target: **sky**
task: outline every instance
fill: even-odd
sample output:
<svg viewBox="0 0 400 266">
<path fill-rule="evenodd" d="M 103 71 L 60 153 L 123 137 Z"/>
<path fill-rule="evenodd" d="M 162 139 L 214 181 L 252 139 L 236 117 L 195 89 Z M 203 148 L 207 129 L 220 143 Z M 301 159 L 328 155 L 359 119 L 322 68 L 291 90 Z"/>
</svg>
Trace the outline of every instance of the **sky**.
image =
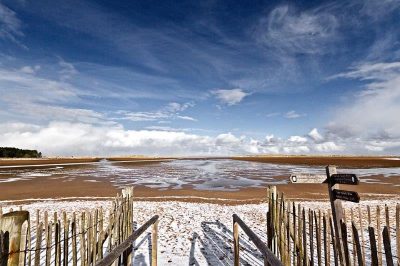
<svg viewBox="0 0 400 266">
<path fill-rule="evenodd" d="M 169 155 L 317 154 L 399 155 L 400 149 L 400 0 L 308 1 L 172 1 L 0 0 L 0 146 L 37 149 L 47 156 Z"/>
</svg>

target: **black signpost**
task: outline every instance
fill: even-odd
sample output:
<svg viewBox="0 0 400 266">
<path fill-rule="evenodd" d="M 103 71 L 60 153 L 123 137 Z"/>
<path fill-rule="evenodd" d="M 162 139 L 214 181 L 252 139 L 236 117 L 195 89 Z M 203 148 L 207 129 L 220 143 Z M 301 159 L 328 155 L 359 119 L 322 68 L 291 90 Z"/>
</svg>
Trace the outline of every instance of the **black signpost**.
<svg viewBox="0 0 400 266">
<path fill-rule="evenodd" d="M 355 174 L 336 174 L 336 166 L 326 166 L 326 180 L 324 177 L 316 175 L 291 175 L 289 179 L 291 183 L 326 183 L 328 186 L 329 195 L 330 199 L 333 218 L 336 242 L 339 256 L 339 260 L 341 261 L 340 265 L 349 265 L 348 256 L 345 256 L 341 230 L 342 224 L 344 220 L 344 213 L 342 207 L 342 200 L 354 202 L 359 204 L 360 198 L 357 192 L 353 191 L 341 190 L 340 187 L 341 184 L 346 185 L 359 185 L 359 180 Z"/>
<path fill-rule="evenodd" d="M 359 181 L 355 174 L 332 174 L 329 181 L 334 184 L 343 184 L 354 185 L 358 185 L 359 183 Z"/>
<path fill-rule="evenodd" d="M 334 189 L 333 191 L 333 195 L 335 199 L 343 200 L 348 201 L 354 202 L 359 204 L 360 198 L 357 192 L 352 191 L 348 191 L 344 190 Z"/>
</svg>

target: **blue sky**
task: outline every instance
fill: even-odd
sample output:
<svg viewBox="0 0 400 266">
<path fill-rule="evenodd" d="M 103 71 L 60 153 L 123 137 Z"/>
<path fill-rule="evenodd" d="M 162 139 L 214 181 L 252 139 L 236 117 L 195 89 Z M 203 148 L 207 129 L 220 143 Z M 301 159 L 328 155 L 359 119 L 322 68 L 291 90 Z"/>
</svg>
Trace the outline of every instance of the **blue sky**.
<svg viewBox="0 0 400 266">
<path fill-rule="evenodd" d="M 316 1 L 186 1 L 57 1 L 0 0 L 0 141 L 0 145 L 40 149 L 45 155 L 106 155 L 129 154 L 171 155 L 277 154 L 398 154 L 400 150 L 400 32 L 400 1 L 386 0 L 320 2 Z"/>
</svg>

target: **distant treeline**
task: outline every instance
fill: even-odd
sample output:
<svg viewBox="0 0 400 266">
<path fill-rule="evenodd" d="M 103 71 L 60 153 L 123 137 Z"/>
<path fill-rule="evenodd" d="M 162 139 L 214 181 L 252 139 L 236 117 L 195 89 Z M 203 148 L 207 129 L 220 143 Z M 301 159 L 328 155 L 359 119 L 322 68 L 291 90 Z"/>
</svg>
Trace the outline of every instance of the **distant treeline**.
<svg viewBox="0 0 400 266">
<path fill-rule="evenodd" d="M 0 158 L 41 158 L 42 156 L 41 152 L 36 151 L 38 150 L 33 150 L 21 149 L 9 147 L 0 147 Z"/>
</svg>

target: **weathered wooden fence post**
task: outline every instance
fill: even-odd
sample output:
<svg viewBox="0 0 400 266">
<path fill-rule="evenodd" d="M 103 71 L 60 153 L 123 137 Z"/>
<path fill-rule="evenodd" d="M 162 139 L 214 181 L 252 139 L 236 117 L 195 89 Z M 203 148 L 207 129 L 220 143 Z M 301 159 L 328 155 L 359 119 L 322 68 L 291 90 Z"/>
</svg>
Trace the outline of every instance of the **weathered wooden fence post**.
<svg viewBox="0 0 400 266">
<path fill-rule="evenodd" d="M 333 190 L 335 189 L 339 189 L 339 184 L 335 184 L 332 182 L 330 182 L 331 176 L 332 175 L 337 173 L 336 168 L 335 166 L 327 166 L 326 168 L 326 172 L 328 183 L 328 189 L 331 205 L 334 227 L 336 244 L 338 255 L 340 261 L 340 265 L 344 265 L 344 249 L 342 239 L 342 235 L 341 228 L 340 224 L 343 219 L 343 215 L 342 202 L 341 200 L 335 198 Z"/>
<path fill-rule="evenodd" d="M 7 265 L 13 266 L 16 265 L 25 265 L 26 261 L 26 256 L 27 238 L 29 227 L 29 211 L 18 211 L 14 212 L 3 214 L 0 220 L 0 231 L 3 231 L 3 236 L 8 234 L 8 250 L 7 254 L 2 254 L 7 257 Z M 3 251 L 7 249 L 7 247 L 2 247 Z M 5 262 L 6 258 L 3 257 L 2 261 Z"/>
</svg>

